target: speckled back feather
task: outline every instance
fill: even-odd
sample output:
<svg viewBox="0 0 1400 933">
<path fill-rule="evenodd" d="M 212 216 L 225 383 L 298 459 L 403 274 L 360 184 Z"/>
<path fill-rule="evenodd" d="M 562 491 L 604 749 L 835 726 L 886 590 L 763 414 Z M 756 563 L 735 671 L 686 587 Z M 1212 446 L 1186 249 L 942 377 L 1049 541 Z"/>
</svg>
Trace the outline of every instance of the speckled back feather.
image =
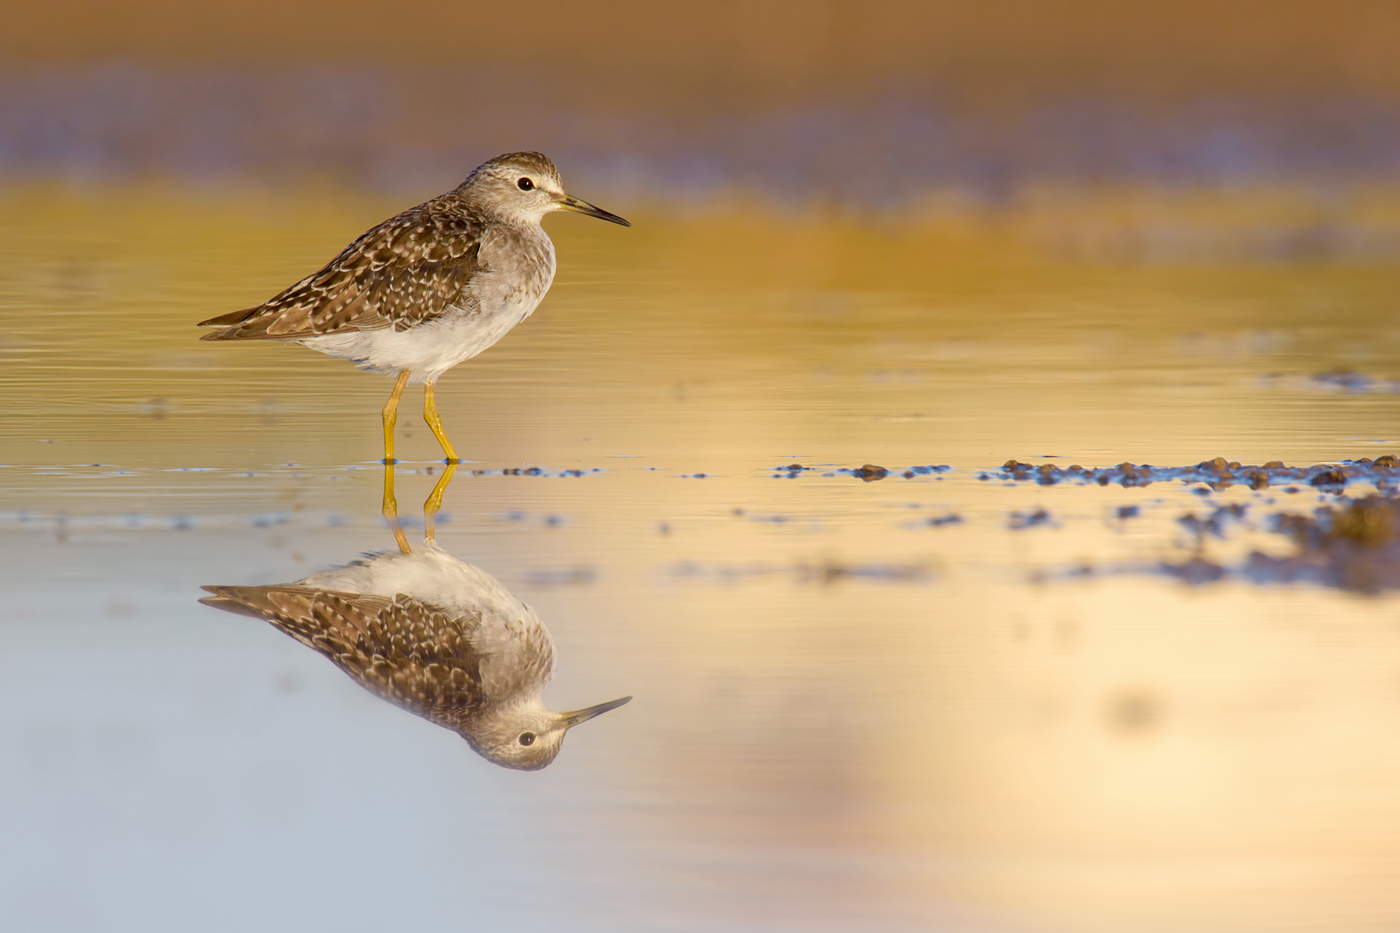
<svg viewBox="0 0 1400 933">
<path fill-rule="evenodd" d="M 324 655 L 358 683 L 377 696 L 444 727 L 460 732 L 485 702 L 479 654 L 472 644 L 472 634 L 481 619 L 452 616 L 438 607 L 403 594 L 391 598 L 284 586 L 205 586 L 214 596 L 200 600 L 207 605 L 263 619 L 294 638 Z"/>
<path fill-rule="evenodd" d="M 461 198 L 451 191 L 397 215 L 364 233 L 322 269 L 258 306 L 211 318 L 198 326 L 217 326 L 223 329 L 204 336 L 203 340 L 288 339 L 388 328 L 401 331 L 442 315 L 455 308 L 471 308 L 475 301 L 468 284 L 481 268 L 479 252 L 484 220 L 467 209 Z"/>
</svg>

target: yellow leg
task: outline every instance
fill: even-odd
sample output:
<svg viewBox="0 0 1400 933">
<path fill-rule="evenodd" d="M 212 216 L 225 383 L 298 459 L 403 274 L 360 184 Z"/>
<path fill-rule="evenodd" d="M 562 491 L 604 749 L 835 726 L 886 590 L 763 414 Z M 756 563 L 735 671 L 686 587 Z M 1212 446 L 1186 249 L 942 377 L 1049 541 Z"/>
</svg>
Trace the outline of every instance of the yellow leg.
<svg viewBox="0 0 1400 933">
<path fill-rule="evenodd" d="M 404 370 L 399 375 L 390 397 L 383 410 L 384 448 L 385 452 L 383 463 L 390 465 L 396 462 L 394 455 L 394 429 L 397 418 L 397 410 L 400 397 L 407 383 L 411 370 Z"/>
<path fill-rule="evenodd" d="M 393 464 L 386 462 L 384 476 L 384 494 L 382 511 L 385 517 L 389 522 L 401 552 L 405 554 L 411 553 L 407 539 L 400 524 L 397 512 L 397 505 L 394 493 L 394 482 L 395 474 Z"/>
<path fill-rule="evenodd" d="M 434 400 L 434 385 L 431 381 L 425 383 L 425 391 L 424 414 L 425 420 L 439 442 L 446 455 L 447 464 L 455 464 L 461 462 L 443 429 L 441 419 L 436 408 Z"/>
<path fill-rule="evenodd" d="M 435 528 L 434 523 L 435 517 L 441 507 L 444 494 L 458 466 L 457 462 L 449 462 L 442 476 L 424 504 L 425 526 L 425 540 L 429 543 L 434 543 L 435 537 Z"/>
</svg>

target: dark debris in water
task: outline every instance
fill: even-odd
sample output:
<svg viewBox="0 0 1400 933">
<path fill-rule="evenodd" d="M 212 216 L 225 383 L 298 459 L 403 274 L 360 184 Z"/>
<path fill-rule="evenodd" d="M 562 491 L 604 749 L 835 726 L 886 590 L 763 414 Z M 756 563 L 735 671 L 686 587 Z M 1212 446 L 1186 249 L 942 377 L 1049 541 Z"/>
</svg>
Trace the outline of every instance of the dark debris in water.
<svg viewBox="0 0 1400 933">
<path fill-rule="evenodd" d="M 1346 392 L 1356 394 L 1400 394 L 1400 380 L 1395 380 L 1372 377 L 1350 369 L 1340 368 L 1313 375 L 1311 380 L 1322 385 L 1340 389 Z"/>
<path fill-rule="evenodd" d="M 1042 507 L 1025 512 L 1012 512 L 1008 517 L 1007 527 L 1011 530 L 1023 530 L 1034 527 L 1055 527 L 1051 514 Z"/>
<path fill-rule="evenodd" d="M 1354 481 L 1369 481 L 1384 489 L 1400 478 L 1400 459 L 1388 454 L 1374 459 L 1345 460 L 1339 463 L 1289 467 L 1280 461 L 1271 461 L 1261 465 L 1249 465 L 1219 457 L 1193 465 L 1176 467 L 1162 467 L 1124 462 L 1112 467 L 1088 468 L 1077 465 L 1062 467 L 1047 463 L 1037 465 L 1008 460 L 998 472 L 986 471 L 977 476 L 982 480 L 998 478 L 1015 482 L 1035 482 L 1041 485 L 1069 484 L 1133 487 L 1147 486 L 1155 482 L 1203 483 L 1211 489 L 1220 490 L 1239 484 L 1258 490 L 1274 485 L 1299 483 L 1324 488 L 1340 488 Z"/>
<path fill-rule="evenodd" d="M 1298 551 L 1281 559 L 1256 552 L 1251 554 L 1244 573 L 1257 582 L 1279 582 L 1308 581 L 1355 591 L 1371 593 L 1400 588 L 1400 500 L 1393 496 L 1373 495 L 1357 499 L 1342 499 L 1336 505 L 1317 508 L 1311 515 L 1284 513 L 1273 518 L 1274 530 L 1291 538 Z"/>
<path fill-rule="evenodd" d="M 1283 513 L 1272 517 L 1271 530 L 1291 538 L 1296 552 L 1279 558 L 1254 550 L 1236 572 L 1199 554 L 1181 563 L 1163 562 L 1160 570 L 1191 584 L 1212 583 L 1233 574 L 1261 584 L 1305 582 L 1365 593 L 1400 589 L 1400 498 L 1388 495 L 1373 495 L 1355 499 L 1340 498 L 1335 505 L 1323 506 L 1309 514 Z M 1209 529 L 1210 523 L 1224 516 L 1214 515 L 1197 525 Z M 1235 517 L 1243 517 L 1243 507 Z M 1220 534 L 1218 525 L 1212 533 Z"/>
<path fill-rule="evenodd" d="M 826 584 L 851 579 L 877 582 L 916 583 L 925 581 L 929 575 L 928 569 L 920 565 L 876 564 L 846 564 L 828 561 L 819 565 L 802 565 L 798 567 L 799 579 Z"/>
<path fill-rule="evenodd" d="M 514 510 L 503 513 L 500 517 L 503 521 L 513 523 L 527 523 L 534 524 L 537 520 L 540 524 L 550 527 L 557 527 L 566 523 L 565 518 L 555 513 L 545 513 L 537 514 L 521 510 Z"/>
<path fill-rule="evenodd" d="M 857 468 L 839 468 L 820 474 L 825 477 L 833 477 L 842 475 L 855 477 L 865 482 L 874 482 L 896 474 L 906 479 L 911 479 L 921 476 L 933 476 L 937 479 L 939 475 L 950 471 L 952 467 L 946 464 L 936 465 L 914 465 L 903 469 L 897 468 L 888 468 L 875 464 L 867 463 Z M 796 478 L 806 472 L 817 471 L 819 467 L 808 466 L 798 463 L 773 466 L 773 478 Z"/>
<path fill-rule="evenodd" d="M 853 476 L 867 482 L 871 482 L 881 480 L 885 478 L 889 475 L 889 471 L 884 467 L 868 463 L 857 469 L 848 471 L 837 471 L 840 472 L 848 472 Z"/>
<path fill-rule="evenodd" d="M 951 470 L 951 466 L 946 464 L 940 465 L 920 465 L 912 466 L 901 473 L 901 476 L 907 479 L 911 479 L 919 475 L 943 474 Z"/>
<path fill-rule="evenodd" d="M 1199 517 L 1192 512 L 1177 518 L 1177 522 L 1199 539 L 1208 536 L 1224 539 L 1229 523 L 1243 521 L 1249 507 L 1245 504 L 1233 503 L 1215 509 L 1204 517 Z"/>
<path fill-rule="evenodd" d="M 1199 555 L 1197 555 L 1186 561 L 1179 563 L 1164 562 L 1161 566 L 1162 571 L 1187 583 L 1197 585 L 1216 582 L 1226 576 L 1228 572 L 1226 568 Z"/>
<path fill-rule="evenodd" d="M 538 467 L 521 467 L 519 468 L 507 468 L 498 470 L 484 469 L 474 469 L 470 471 L 472 476 L 511 476 L 554 477 L 558 478 L 567 477 L 581 477 L 587 475 L 602 473 L 604 468 L 549 470 Z"/>
<path fill-rule="evenodd" d="M 898 475 L 906 479 L 911 479 L 921 476 L 934 476 L 935 479 L 940 478 L 939 474 L 947 473 L 953 468 L 949 465 L 915 465 L 904 468 L 889 468 L 871 463 L 867 463 L 857 468 L 838 468 L 820 475 L 827 477 L 833 477 L 842 475 L 854 477 L 868 483 L 884 479 L 893 475 Z M 803 472 L 817 469 L 797 464 L 791 464 L 774 468 L 783 472 L 774 472 L 774 477 L 794 478 Z"/>
</svg>

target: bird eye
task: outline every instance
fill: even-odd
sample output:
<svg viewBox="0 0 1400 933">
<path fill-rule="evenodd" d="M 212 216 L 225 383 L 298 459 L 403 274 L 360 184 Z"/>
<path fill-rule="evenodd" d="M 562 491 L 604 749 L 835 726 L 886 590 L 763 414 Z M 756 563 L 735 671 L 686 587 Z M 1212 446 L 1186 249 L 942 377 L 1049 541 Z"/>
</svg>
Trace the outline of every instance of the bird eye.
<svg viewBox="0 0 1400 933">
<path fill-rule="evenodd" d="M 521 177 L 517 183 L 518 187 L 523 191 L 528 191 L 533 189 L 534 185 L 531 179 L 527 177 Z"/>
<path fill-rule="evenodd" d="M 531 745 L 535 741 L 536 735 L 530 732 L 525 732 L 520 735 L 518 739 L 520 745 L 525 746 Z M 527 179 L 522 179 L 522 182 L 529 180 Z"/>
</svg>

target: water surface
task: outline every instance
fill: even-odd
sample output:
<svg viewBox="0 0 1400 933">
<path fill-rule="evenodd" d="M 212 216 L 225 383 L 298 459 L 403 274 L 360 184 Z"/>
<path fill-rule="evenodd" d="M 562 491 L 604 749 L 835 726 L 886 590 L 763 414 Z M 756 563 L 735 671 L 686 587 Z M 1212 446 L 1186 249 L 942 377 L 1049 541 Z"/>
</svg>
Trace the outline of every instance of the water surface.
<svg viewBox="0 0 1400 933">
<path fill-rule="evenodd" d="M 566 216 L 549 221 L 562 258 L 554 290 L 530 322 L 441 380 L 437 403 L 465 463 L 447 492 L 437 543 L 496 577 L 540 612 L 559 646 L 556 709 L 634 693 L 634 702 L 578 729 L 549 770 L 527 775 L 492 768 L 455 736 L 370 697 L 325 661 L 264 624 L 199 607 L 199 585 L 290 581 L 395 544 L 380 514 L 379 413 L 391 383 L 296 347 L 199 344 L 193 322 L 265 299 L 402 205 L 327 189 L 198 193 L 152 186 L 9 190 L 0 205 L 0 576 L 6 593 L 0 679 L 0 921 L 12 929 L 369 929 L 431 923 L 528 929 L 1387 930 L 1399 919 L 1400 638 L 1392 595 L 1255 581 L 1240 571 L 1252 550 L 1286 557 L 1295 547 L 1271 522 L 1375 489 L 1375 476 L 1340 487 L 1163 480 L 1140 485 L 1019 481 L 1002 463 L 1183 466 L 1211 459 L 1310 466 L 1398 452 L 1400 333 L 1389 314 L 1400 276 L 1381 251 L 1292 248 L 1320 223 L 1315 200 L 1292 192 L 1171 198 L 1130 192 L 991 209 L 933 209 L 919 221 L 639 211 L 629 232 Z M 401 410 L 396 488 L 411 538 L 423 533 L 414 511 L 441 474 L 411 394 Z M 1391 213 L 1386 195 L 1327 208 L 1332 228 L 1371 233 L 1329 243 L 1382 243 Z M 1223 569 L 1218 581 L 1194 586 L 1163 570 L 1198 559 Z M 1199 524 L 1237 504 L 1218 535 Z"/>
</svg>

